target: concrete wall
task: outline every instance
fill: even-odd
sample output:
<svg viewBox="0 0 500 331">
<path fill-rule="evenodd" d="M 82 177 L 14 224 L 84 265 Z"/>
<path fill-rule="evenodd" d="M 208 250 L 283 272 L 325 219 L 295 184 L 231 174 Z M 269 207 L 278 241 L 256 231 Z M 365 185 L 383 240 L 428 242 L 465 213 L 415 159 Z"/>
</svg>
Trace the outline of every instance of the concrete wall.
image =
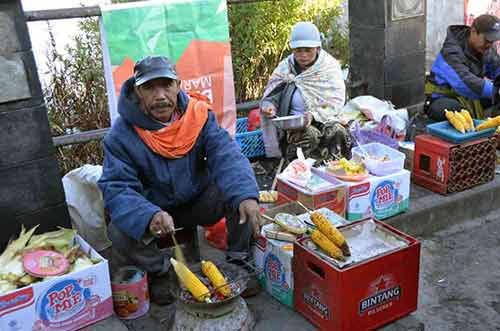
<svg viewBox="0 0 500 331">
<path fill-rule="evenodd" d="M 448 25 L 457 24 L 464 24 L 464 0 L 427 0 L 427 29 L 426 42 L 427 46 L 426 49 L 426 70 L 429 71 L 433 62 L 440 50 L 446 35 L 446 29 Z"/>
</svg>

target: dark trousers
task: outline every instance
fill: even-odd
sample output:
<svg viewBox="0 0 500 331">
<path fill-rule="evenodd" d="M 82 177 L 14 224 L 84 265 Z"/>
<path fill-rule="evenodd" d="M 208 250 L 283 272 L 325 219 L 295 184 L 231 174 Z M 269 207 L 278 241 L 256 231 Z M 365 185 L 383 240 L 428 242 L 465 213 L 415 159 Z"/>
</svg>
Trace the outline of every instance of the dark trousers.
<svg viewBox="0 0 500 331">
<path fill-rule="evenodd" d="M 434 121 L 446 121 L 445 110 L 454 111 L 460 111 L 465 108 L 458 100 L 453 98 L 447 97 L 442 97 L 432 101 L 427 111 L 428 117 Z M 494 116 L 499 112 L 496 108 L 492 106 L 492 102 L 488 100 L 481 100 L 481 103 L 485 110 L 485 117 Z"/>
<path fill-rule="evenodd" d="M 252 233 L 249 223 L 239 224 L 239 212 L 223 201 L 222 195 L 215 185 L 211 185 L 195 199 L 191 202 L 171 210 L 165 209 L 172 217 L 176 227 L 190 228 L 194 229 L 199 225 L 203 226 L 216 224 L 222 217 L 226 217 L 228 249 L 226 253 L 227 257 L 243 260 L 249 256 Z M 114 267 L 132 264 L 150 273 L 162 273 L 167 271 L 170 266 L 169 260 L 172 255 L 172 248 L 159 248 L 157 238 L 147 243 L 143 240 L 137 241 L 124 233 L 111 223 L 108 227 L 108 235 L 113 244 L 113 251 Z"/>
</svg>

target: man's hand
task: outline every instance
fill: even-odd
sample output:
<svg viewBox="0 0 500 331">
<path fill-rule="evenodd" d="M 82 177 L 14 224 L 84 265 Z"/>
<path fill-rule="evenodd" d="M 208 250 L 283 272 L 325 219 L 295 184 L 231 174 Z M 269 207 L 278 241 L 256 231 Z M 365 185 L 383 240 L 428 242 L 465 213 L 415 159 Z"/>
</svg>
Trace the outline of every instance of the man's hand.
<svg viewBox="0 0 500 331">
<path fill-rule="evenodd" d="M 173 232 L 174 230 L 174 223 L 172 217 L 168 213 L 164 211 L 160 211 L 155 214 L 152 218 L 149 225 L 149 230 L 153 236 L 158 236 L 163 237 Z"/>
<path fill-rule="evenodd" d="M 275 117 L 277 112 L 275 106 L 269 103 L 265 105 L 264 106 L 261 110 L 262 114 L 266 117 L 268 118 L 272 118 Z"/>
<path fill-rule="evenodd" d="M 252 228 L 254 238 L 258 237 L 260 233 L 260 223 L 261 225 L 260 219 L 259 206 L 256 200 L 252 199 L 248 199 L 242 201 L 239 206 L 240 224 L 243 224 L 249 221 Z"/>
</svg>

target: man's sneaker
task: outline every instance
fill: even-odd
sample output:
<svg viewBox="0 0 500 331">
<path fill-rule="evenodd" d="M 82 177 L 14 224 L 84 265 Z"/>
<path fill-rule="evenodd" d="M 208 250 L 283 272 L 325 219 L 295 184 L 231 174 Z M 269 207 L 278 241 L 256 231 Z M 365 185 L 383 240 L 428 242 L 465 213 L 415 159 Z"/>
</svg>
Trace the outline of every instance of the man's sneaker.
<svg viewBox="0 0 500 331">
<path fill-rule="evenodd" d="M 161 306 L 167 305 L 171 304 L 175 302 L 175 298 L 170 291 L 172 285 L 169 280 L 167 274 L 160 275 L 162 276 L 156 275 L 148 275 L 148 283 L 150 298 L 151 302 Z"/>
</svg>

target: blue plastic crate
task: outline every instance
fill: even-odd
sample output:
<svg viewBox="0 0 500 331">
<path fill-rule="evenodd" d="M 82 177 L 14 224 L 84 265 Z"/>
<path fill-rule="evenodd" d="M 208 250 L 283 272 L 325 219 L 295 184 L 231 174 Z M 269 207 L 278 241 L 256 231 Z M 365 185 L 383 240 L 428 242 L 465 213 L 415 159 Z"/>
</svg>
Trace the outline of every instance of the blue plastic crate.
<svg viewBox="0 0 500 331">
<path fill-rule="evenodd" d="M 492 136 L 495 132 L 496 128 L 487 129 L 480 131 L 461 133 L 451 126 L 451 124 L 447 121 L 445 121 L 427 125 L 427 131 L 433 135 L 441 138 L 452 143 L 459 144 L 474 140 L 481 138 Z M 476 126 L 483 122 L 482 120 L 474 120 L 475 127 Z"/>
<path fill-rule="evenodd" d="M 247 118 L 241 118 L 237 119 L 236 128 L 236 134 L 235 139 L 239 146 L 243 154 L 248 158 L 261 156 L 265 155 L 264 144 L 262 138 L 262 130 L 256 130 L 247 132 Z"/>
</svg>

